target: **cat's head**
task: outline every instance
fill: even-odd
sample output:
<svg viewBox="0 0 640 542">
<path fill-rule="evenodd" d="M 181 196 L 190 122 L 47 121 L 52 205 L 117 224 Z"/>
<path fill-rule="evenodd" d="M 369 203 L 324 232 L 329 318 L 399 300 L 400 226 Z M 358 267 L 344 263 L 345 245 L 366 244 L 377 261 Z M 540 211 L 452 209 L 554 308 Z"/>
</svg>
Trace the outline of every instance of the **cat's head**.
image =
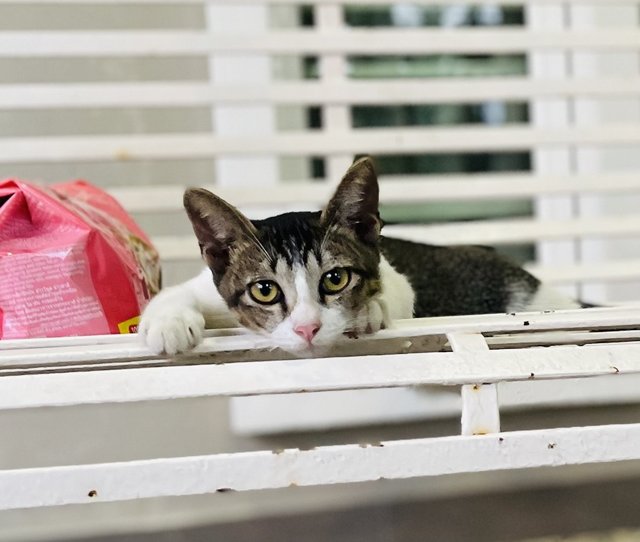
<svg viewBox="0 0 640 542">
<path fill-rule="evenodd" d="M 204 189 L 188 189 L 184 197 L 184 204 L 199 242 L 203 257 L 210 269 L 219 292 L 242 325 L 271 339 L 274 345 L 301 355 L 317 354 L 331 346 L 345 333 L 350 332 L 359 313 L 380 290 L 378 237 L 381 225 L 378 212 L 378 184 L 373 164 L 368 157 L 354 163 L 348 170 L 334 194 L 322 212 L 294 212 L 252 222 L 231 205 Z"/>
</svg>

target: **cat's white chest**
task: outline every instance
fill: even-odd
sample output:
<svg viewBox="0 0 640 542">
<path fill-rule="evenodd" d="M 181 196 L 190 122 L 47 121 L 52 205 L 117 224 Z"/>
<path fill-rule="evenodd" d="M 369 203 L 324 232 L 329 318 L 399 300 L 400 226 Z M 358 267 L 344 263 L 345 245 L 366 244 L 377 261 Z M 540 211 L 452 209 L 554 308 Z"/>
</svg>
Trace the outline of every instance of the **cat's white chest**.
<svg viewBox="0 0 640 542">
<path fill-rule="evenodd" d="M 388 318 L 392 320 L 412 318 L 414 313 L 415 292 L 405 275 L 400 273 L 394 269 L 384 256 L 381 256 L 380 267 L 380 275 L 382 286 L 382 299 L 386 307 Z"/>
</svg>

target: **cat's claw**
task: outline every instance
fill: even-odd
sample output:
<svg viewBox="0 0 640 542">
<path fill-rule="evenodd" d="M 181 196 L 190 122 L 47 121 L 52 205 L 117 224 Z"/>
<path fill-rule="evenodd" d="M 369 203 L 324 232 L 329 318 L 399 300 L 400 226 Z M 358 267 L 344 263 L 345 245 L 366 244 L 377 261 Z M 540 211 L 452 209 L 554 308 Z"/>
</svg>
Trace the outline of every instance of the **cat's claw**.
<svg viewBox="0 0 640 542">
<path fill-rule="evenodd" d="M 372 299 L 366 306 L 362 308 L 357 317 L 354 327 L 345 333 L 348 337 L 356 338 L 361 335 L 372 334 L 387 327 L 387 322 L 386 313 L 382 301 L 378 299 Z"/>
<path fill-rule="evenodd" d="M 183 308 L 179 311 L 168 313 L 143 315 L 138 331 L 148 348 L 156 354 L 165 353 L 169 355 L 173 355 L 191 350 L 201 342 L 206 320 L 201 313 L 192 308 Z"/>
</svg>

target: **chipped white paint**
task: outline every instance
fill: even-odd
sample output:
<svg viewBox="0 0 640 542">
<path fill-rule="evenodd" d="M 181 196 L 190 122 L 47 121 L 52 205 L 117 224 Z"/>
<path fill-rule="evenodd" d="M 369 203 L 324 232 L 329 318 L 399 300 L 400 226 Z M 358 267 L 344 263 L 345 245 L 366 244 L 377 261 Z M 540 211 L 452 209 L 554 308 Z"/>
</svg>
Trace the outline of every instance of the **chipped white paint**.
<svg viewBox="0 0 640 542">
<path fill-rule="evenodd" d="M 472 356 L 448 353 L 408 354 L 278 361 L 228 363 L 224 364 L 125 368 L 124 364 L 104 367 L 109 371 L 86 370 L 93 367 L 81 367 L 54 374 L 25 374 L 0 378 L 0 409 L 71 405 L 86 403 L 123 402 L 209 396 L 233 396 L 394 387 L 430 384 L 443 385 L 457 385 L 478 382 L 526 381 L 536 379 L 552 379 L 640 373 L 640 344 L 611 344 L 613 345 L 560 346 L 543 349 L 532 348 L 499 350 Z"/>
<path fill-rule="evenodd" d="M 594 329 L 611 326 L 640 327 L 636 310 L 595 309 L 550 314 L 432 319 L 444 327 L 418 327 L 426 321 L 406 321 L 406 325 L 376 335 L 371 341 L 426 336 L 474 329 L 495 334 L 516 331 L 529 334 L 529 343 L 523 347 L 481 351 L 435 352 L 263 361 L 250 361 L 261 355 L 253 350 L 256 339 L 247 334 L 211 338 L 198 354 L 172 359 L 150 355 L 142 346 L 129 342 L 125 348 L 115 348 L 108 344 L 91 348 L 85 345 L 66 347 L 63 340 L 57 353 L 55 347 L 13 349 L 1 354 L 0 409 L 107 402 L 120 402 L 220 395 L 235 396 L 349 389 L 363 389 L 429 384 L 452 385 L 609 375 L 640 372 L 640 342 L 598 343 L 583 346 L 565 345 L 536 349 L 535 330 L 559 331 L 571 327 Z M 235 363 L 216 364 L 216 352 L 225 352 L 216 342 L 227 341 L 243 353 Z M 109 362 L 108 371 L 86 371 L 87 367 L 100 368 L 94 359 Z M 351 343 L 355 352 L 366 347 L 367 341 Z M 46 370 L 59 372 L 52 374 L 39 374 Z M 196 361 L 198 365 L 180 365 Z M 550 344 L 547 333 L 544 345 Z"/>
<path fill-rule="evenodd" d="M 395 321 L 392 329 L 381 331 L 363 340 L 377 340 L 404 337 L 416 337 L 457 333 L 470 333 L 497 334 L 524 331 L 580 330 L 584 329 L 599 330 L 609 328 L 637 327 L 640 303 L 619 307 L 525 313 L 417 318 Z M 77 348 L 79 356 L 84 351 L 86 355 L 80 359 L 94 359 L 102 357 L 101 351 L 110 347 L 114 350 L 108 354 L 109 359 L 120 359 L 133 349 L 142 356 L 151 356 L 151 352 L 145 348 L 135 335 L 102 335 L 104 336 L 51 338 L 0 341 L 0 351 L 9 350 L 33 356 L 43 356 L 35 361 L 46 363 L 47 359 L 64 361 L 64 357 L 57 358 L 56 353 L 66 354 L 63 349 L 68 347 L 93 346 L 91 350 Z M 205 332 L 205 343 L 193 352 L 204 354 L 236 349 L 234 343 L 227 343 L 222 339 L 234 339 L 238 341 L 237 348 L 258 348 L 262 339 L 240 328 L 226 329 L 212 329 Z M 4 355 L 0 360 L 0 366 L 5 365 L 10 358 Z"/>
<path fill-rule="evenodd" d="M 323 447 L 305 451 L 290 449 L 282 451 L 265 451 L 102 464 L 0 471 L 0 509 L 22 508 L 80 503 L 104 502 L 162 496 L 194 495 L 207 493 L 343 483 L 442 475 L 456 473 L 631 460 L 640 458 L 640 424 L 526 431 L 469 437 L 459 436 Z"/>
<path fill-rule="evenodd" d="M 480 435 L 492 433 L 496 433 L 500 431 L 500 423 L 497 388 L 496 384 L 471 384 L 461 386 L 462 405 L 461 431 L 463 435 Z"/>
</svg>

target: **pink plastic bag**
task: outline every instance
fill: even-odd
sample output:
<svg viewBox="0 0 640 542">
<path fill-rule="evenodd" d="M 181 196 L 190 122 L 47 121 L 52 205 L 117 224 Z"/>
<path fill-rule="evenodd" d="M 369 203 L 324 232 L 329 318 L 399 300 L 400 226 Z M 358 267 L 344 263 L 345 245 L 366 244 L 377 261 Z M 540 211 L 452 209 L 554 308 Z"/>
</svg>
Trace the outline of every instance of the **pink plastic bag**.
<svg viewBox="0 0 640 542">
<path fill-rule="evenodd" d="M 62 336 L 135 332 L 141 311 L 160 287 L 160 271 L 158 254 L 147 237 L 116 201 L 103 191 L 81 180 L 45 188 L 21 181 L 0 181 L 0 339 Z"/>
</svg>

